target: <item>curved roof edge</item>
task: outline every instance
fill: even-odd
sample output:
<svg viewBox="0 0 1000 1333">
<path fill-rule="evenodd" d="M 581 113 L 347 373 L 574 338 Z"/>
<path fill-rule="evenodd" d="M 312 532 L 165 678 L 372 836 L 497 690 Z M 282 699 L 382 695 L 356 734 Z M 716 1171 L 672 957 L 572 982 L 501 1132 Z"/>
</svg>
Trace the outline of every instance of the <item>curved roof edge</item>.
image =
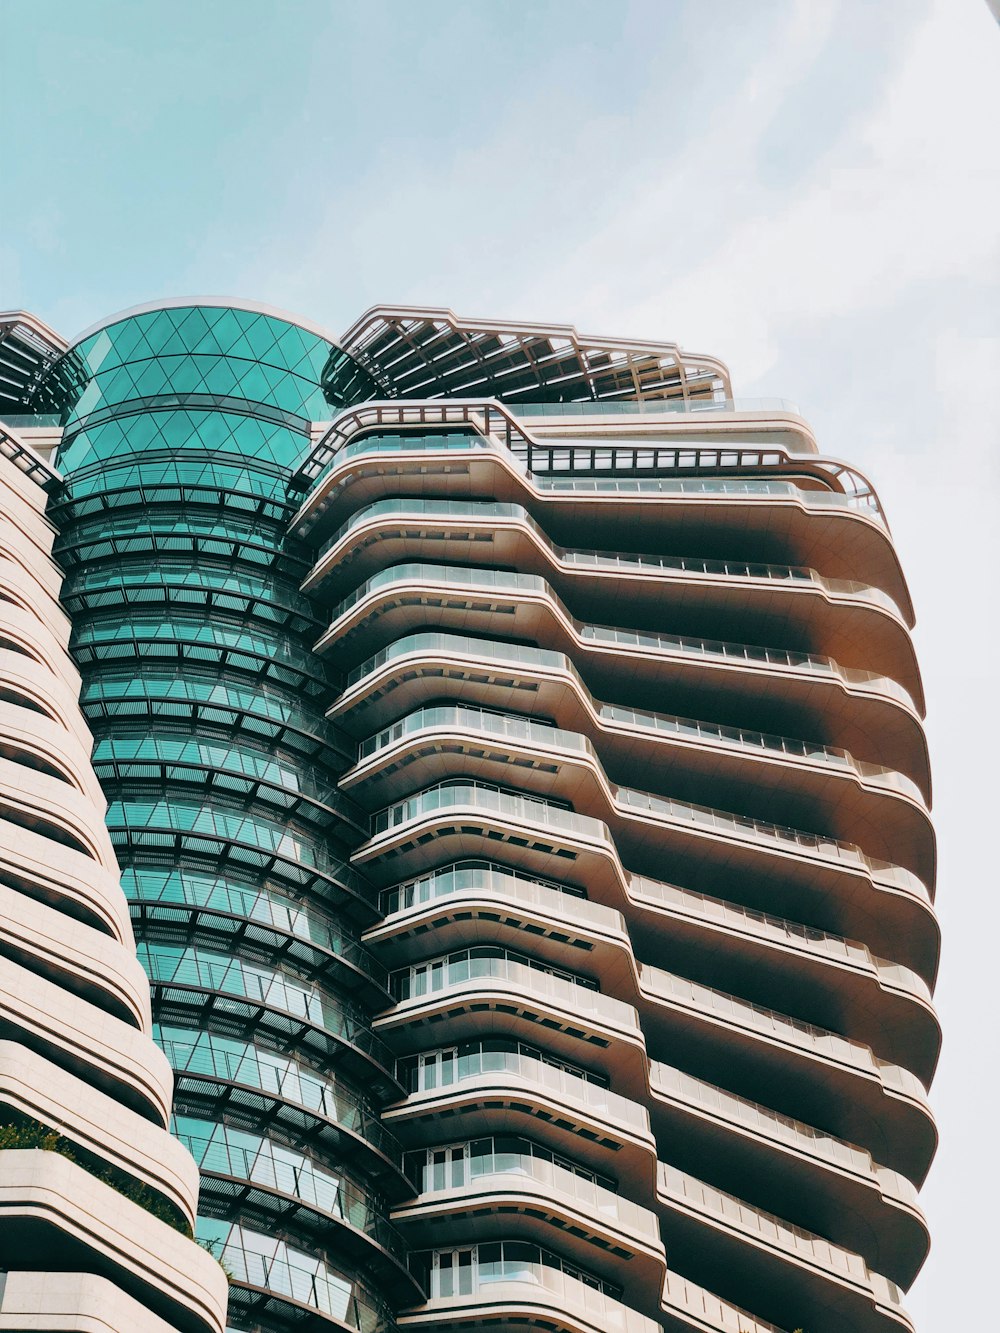
<svg viewBox="0 0 1000 1333">
<path fill-rule="evenodd" d="M 213 295 L 201 295 L 188 297 L 166 298 L 144 302 L 120 311 L 93 324 L 77 335 L 67 346 L 73 348 L 90 336 L 127 319 L 155 311 L 188 307 L 203 307 L 233 309 L 262 315 L 277 319 L 311 333 L 338 349 L 342 348 L 342 341 L 329 330 L 314 321 L 274 306 L 241 298 Z"/>
<path fill-rule="evenodd" d="M 450 307 L 441 307 L 376 304 L 365 310 L 341 336 L 340 340 L 345 349 L 373 319 L 389 316 L 444 320 L 460 329 L 473 332 L 482 331 L 513 335 L 519 333 L 561 337 L 578 343 L 625 350 L 678 353 L 695 361 L 712 363 L 728 374 L 728 368 L 717 358 L 704 354 L 687 352 L 676 341 L 597 335 L 581 332 L 575 325 L 537 321 L 502 319 L 483 319 L 459 316 Z"/>
<path fill-rule="evenodd" d="M 341 347 L 370 372 L 389 397 L 457 397 L 471 390 L 475 395 L 524 400 L 535 390 L 550 394 L 559 386 L 560 395 L 573 399 L 696 397 L 733 397 L 728 367 L 716 357 L 688 352 L 673 342 L 582 334 L 573 325 L 501 320 L 475 320 L 458 316 L 448 307 L 374 305 L 352 323 L 341 337 Z"/>
<path fill-rule="evenodd" d="M 0 312 L 0 329 L 5 330 L 20 327 L 29 331 L 55 353 L 61 354 L 69 347 L 64 337 L 53 329 L 32 312 L 21 309 Z"/>
</svg>

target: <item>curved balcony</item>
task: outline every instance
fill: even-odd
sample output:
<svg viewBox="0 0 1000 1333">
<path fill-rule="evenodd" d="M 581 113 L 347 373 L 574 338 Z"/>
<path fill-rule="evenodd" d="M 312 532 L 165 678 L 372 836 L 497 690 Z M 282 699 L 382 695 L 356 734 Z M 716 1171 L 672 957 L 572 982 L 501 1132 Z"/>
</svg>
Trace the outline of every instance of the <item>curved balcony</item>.
<svg viewBox="0 0 1000 1333">
<path fill-rule="evenodd" d="M 78 684 L 78 673 L 57 631 L 61 626 L 49 626 L 32 610 L 0 598 L 0 647 L 28 659 L 66 684 Z"/>
<path fill-rule="evenodd" d="M 0 958 L 0 1039 L 21 1042 L 43 1058 L 51 1061 L 162 1127 L 168 1123 L 172 1084 L 171 1074 L 165 1058 L 145 1034 L 121 1020 L 108 1015 L 54 983 L 5 958 Z"/>
<path fill-rule="evenodd" d="M 775 746 L 770 729 L 790 738 L 824 730 L 828 743 L 815 748 L 846 753 L 868 766 L 863 780 L 886 768 L 929 792 L 926 744 L 917 717 L 892 699 L 849 695 L 836 683 L 840 678 L 822 666 L 813 679 L 804 668 L 796 688 L 830 690 L 816 716 L 783 707 L 753 720 L 716 717 L 706 723 L 675 719 L 699 730 L 699 734 L 652 725 L 636 736 L 635 729 L 595 706 L 590 687 L 620 696 L 626 677 L 633 696 L 626 707 L 647 718 L 663 691 L 641 708 L 634 691 L 644 684 L 635 671 L 662 677 L 664 662 L 634 641 L 622 660 L 612 651 L 599 672 L 589 671 L 586 685 L 566 652 L 443 631 L 407 632 L 348 672 L 346 688 L 329 713 L 361 737 L 421 704 L 441 702 L 442 690 L 459 694 L 459 701 L 553 717 L 571 729 L 584 731 L 628 769 L 638 742 L 650 748 L 643 756 L 656 760 L 658 751 L 668 761 L 682 757 L 688 781 L 705 783 L 720 758 L 740 766 L 766 757 L 782 764 L 808 757 L 795 752 L 800 742 Z M 707 697 L 682 695 L 678 679 L 672 681 L 672 698 L 691 707 L 693 717 L 706 710 L 733 712 L 717 688 Z M 681 664 L 690 679 L 702 675 L 698 651 Z M 774 694 L 790 677 L 774 675 L 763 682 Z M 497 618 L 492 612 L 483 619 L 483 634 L 497 633 Z M 814 779 L 817 797 L 826 805 L 830 797 Z M 720 747 L 699 755 L 704 742 Z M 681 756 L 666 750 L 687 743 Z M 767 663 L 752 668 L 767 677 Z M 738 791 L 738 769 L 729 784 Z M 711 673 L 699 684 L 712 685 Z M 810 752 L 808 761 L 823 763 Z M 534 626 L 524 636 L 536 637 Z M 713 781 L 705 790 L 718 790 Z"/>
<path fill-rule="evenodd" d="M 439 989 L 403 1000 L 373 1023 L 379 1036 L 391 1036 L 397 1052 L 415 1050 L 425 1043 L 429 1024 L 437 1040 L 460 1041 L 482 1032 L 486 1012 L 491 1033 L 510 1032 L 531 1041 L 543 1036 L 546 1049 L 570 1059 L 582 1059 L 614 1080 L 627 1094 L 638 1095 L 646 1088 L 645 1046 L 635 1010 L 630 1005 L 561 977 L 509 958 L 473 958 L 462 964 L 445 968 Z"/>
<path fill-rule="evenodd" d="M 42 1326 L 49 1333 L 108 1333 L 128 1328 L 129 1333 L 174 1333 L 172 1326 L 108 1279 L 89 1272 L 61 1273 L 31 1271 L 5 1273 L 3 1308 L 0 1312 L 0 1329 L 4 1332 Z"/>
<path fill-rule="evenodd" d="M 691 1273 L 694 1281 L 711 1277 L 730 1299 L 751 1304 L 786 1324 L 799 1317 L 807 1328 L 813 1317 L 834 1319 L 857 1333 L 886 1333 L 913 1328 L 901 1304 L 901 1294 L 893 1282 L 870 1270 L 862 1258 L 801 1229 L 796 1228 L 661 1162 L 657 1194 L 667 1247 L 671 1247 L 672 1261 Z"/>
<path fill-rule="evenodd" d="M 244 1204 L 255 1218 L 266 1214 L 286 1238 L 295 1235 L 304 1246 L 316 1240 L 339 1253 L 381 1270 L 384 1281 L 411 1285 L 404 1243 L 397 1229 L 386 1219 L 383 1202 L 341 1172 L 334 1172 L 305 1155 L 265 1137 L 184 1116 L 177 1119 L 175 1132 L 194 1158 L 202 1175 L 201 1192 L 203 1209 L 241 1214 Z M 213 1207 L 206 1196 L 214 1194 L 220 1196 Z"/>
<path fill-rule="evenodd" d="M 366 931 L 365 938 L 392 967 L 423 951 L 431 929 L 437 948 L 454 949 L 470 943 L 530 941 L 530 951 L 541 960 L 564 966 L 569 949 L 603 980 L 605 989 L 635 1004 L 640 996 L 632 949 L 682 970 L 696 980 L 722 980 L 729 992 L 766 1004 L 779 981 L 784 1005 L 824 1026 L 845 1031 L 927 1080 L 931 1076 L 941 1038 L 926 985 L 914 972 L 873 956 L 864 945 L 655 881 L 632 877 L 620 899 L 630 922 L 627 930 L 621 910 L 492 862 L 473 860 L 440 866 L 425 876 L 381 891 L 382 922 Z"/>
<path fill-rule="evenodd" d="M 511 1277 L 482 1283 L 474 1292 L 448 1297 L 433 1297 L 420 1307 L 403 1310 L 398 1319 L 399 1329 L 428 1329 L 436 1333 L 444 1329 L 503 1327 L 513 1329 L 543 1327 L 555 1333 L 659 1333 L 660 1323 L 568 1273 L 540 1264 L 538 1269 L 519 1278 Z"/>
<path fill-rule="evenodd" d="M 176 1103 L 218 1120 L 238 1106 L 241 1123 L 256 1123 L 262 1129 L 276 1124 L 305 1146 L 315 1143 L 364 1162 L 372 1178 L 395 1194 L 411 1188 L 404 1180 L 398 1141 L 383 1126 L 377 1112 L 359 1091 L 330 1072 L 314 1068 L 285 1053 L 255 1045 L 250 1042 L 204 1030 L 159 1025 L 156 1039 L 175 1073 Z"/>
<path fill-rule="evenodd" d="M 449 717 L 437 707 L 500 715 L 499 705 L 552 718 L 563 732 L 584 735 L 595 748 L 610 777 L 628 779 L 640 767 L 648 789 L 749 814 L 765 808 L 770 819 L 797 827 L 820 827 L 839 838 L 865 846 L 876 856 L 903 864 L 931 883 L 936 862 L 934 836 L 920 789 L 901 773 L 860 760 L 838 748 L 595 701 L 568 659 L 539 649 L 450 635 L 420 634 L 403 638 L 346 697 L 337 711 L 355 710 L 359 725 L 390 722 L 361 743 L 355 773 L 371 772 L 373 755 L 432 723 L 440 724 Z M 442 694 L 454 695 L 454 703 L 426 706 L 427 697 L 441 701 Z"/>
<path fill-rule="evenodd" d="M 668 1271 L 663 1290 L 660 1327 L 663 1333 L 785 1333 L 782 1329 L 722 1300 L 713 1293 L 674 1272 Z"/>
<path fill-rule="evenodd" d="M 0 819 L 31 830 L 49 840 L 81 853 L 111 872 L 118 868 L 102 817 L 103 807 L 62 780 L 0 757 Z"/>
<path fill-rule="evenodd" d="M 0 953 L 139 1031 L 149 1033 L 151 1021 L 148 982 L 132 950 L 109 936 L 0 883 Z"/>
<path fill-rule="evenodd" d="M 887 592 L 855 580 L 828 579 L 810 567 L 706 559 L 677 555 L 622 554 L 564 548 L 554 544 L 522 505 L 478 501 L 393 499 L 379 501 L 350 516 L 323 546 L 302 590 L 330 595 L 360 579 L 370 580 L 375 571 L 405 560 L 455 557 L 477 565 L 512 569 L 539 576 L 589 620 L 601 622 L 623 613 L 622 594 L 628 597 L 628 614 L 655 623 L 666 611 L 695 625 L 722 619 L 730 630 L 734 619 L 756 640 L 773 621 L 776 632 L 798 641 L 790 646 L 827 653 L 844 664 L 877 670 L 900 681 L 917 701 L 922 701 L 919 671 L 902 613 Z"/>
<path fill-rule="evenodd" d="M 813 653 L 585 623 L 571 616 L 546 580 L 537 575 L 485 568 L 410 562 L 380 570 L 333 609 L 330 626 L 315 644 L 319 652 L 331 650 L 340 662 L 372 651 L 378 640 L 429 624 L 448 626 L 455 612 L 461 612 L 462 629 L 496 630 L 497 597 L 504 598 L 505 631 L 523 639 L 546 640 L 544 645 L 583 660 L 598 690 L 614 685 L 614 671 L 607 661 L 608 653 L 628 669 L 637 688 L 650 690 L 649 668 L 645 658 L 657 654 L 656 680 L 662 684 L 663 670 L 671 670 L 677 689 L 695 695 L 705 690 L 706 667 L 712 690 L 736 696 L 749 692 L 754 703 L 769 701 L 773 710 L 778 707 L 776 676 L 800 695 L 799 708 L 810 709 L 800 677 L 836 686 L 849 696 L 891 701 L 916 715 L 916 705 L 908 689 L 890 677 Z"/>
<path fill-rule="evenodd" d="M 930 1079 L 941 1041 L 927 983 L 913 970 L 875 955 L 866 945 L 736 903 L 725 901 L 645 877 L 631 876 L 628 890 L 635 912 L 629 916 L 632 934 L 643 941 L 644 953 L 656 952 L 667 964 L 708 974 L 703 955 L 726 969 L 732 990 L 764 1000 L 779 975 L 790 1008 L 811 996 L 813 1011 L 822 1011 L 816 1000 L 826 993 L 832 1001 L 823 1025 L 851 1032 L 893 1060 Z M 836 969 L 837 987 L 823 991 L 831 979 L 830 968 Z"/>
<path fill-rule="evenodd" d="M 827 552 L 827 577 L 858 579 L 887 591 L 912 624 L 912 606 L 888 531 L 859 496 L 828 489 L 823 480 L 809 478 L 807 486 L 777 476 L 587 477 L 531 475 L 510 451 L 482 436 L 415 434 L 393 436 L 365 434 L 342 449 L 293 518 L 291 531 L 320 541 L 352 512 L 385 498 L 426 495 L 434 475 L 427 462 L 447 457 L 447 478 L 439 483 L 442 497 L 482 498 L 524 505 L 555 539 L 571 545 L 571 532 L 588 531 L 599 546 L 615 549 L 615 535 L 626 522 L 655 548 L 655 533 L 672 524 L 683 525 L 691 542 L 718 544 L 722 533 L 747 531 L 754 548 L 751 558 L 759 559 L 762 545 L 769 561 L 803 565 L 816 548 Z M 680 449 L 673 466 L 698 468 L 697 450 Z M 771 451 L 755 451 L 744 473 L 757 471 Z M 637 468 L 635 456 L 627 466 Z"/>
<path fill-rule="evenodd" d="M 864 1147 L 874 1158 L 920 1184 L 936 1149 L 937 1134 L 923 1085 L 911 1072 L 876 1057 L 867 1045 L 641 963 L 640 985 L 647 1002 L 641 1008 L 643 1030 L 652 1049 L 662 1046 L 679 1065 L 728 1089 Z"/>
<path fill-rule="evenodd" d="M 439 867 L 425 877 L 383 890 L 379 900 L 384 919 L 364 933 L 366 942 L 378 949 L 379 956 L 391 967 L 408 963 L 423 952 L 421 945 L 432 928 L 435 948 L 449 950 L 472 944 L 530 940 L 530 952 L 543 962 L 564 967 L 569 949 L 605 981 L 606 988 L 618 989 L 620 969 L 630 966 L 632 943 L 621 911 L 486 861 L 467 861 Z"/>
<path fill-rule="evenodd" d="M 0 841 L 0 864 L 5 881 L 24 894 L 106 934 L 121 944 L 132 945 L 132 929 L 117 873 L 105 868 L 84 854 L 23 827 L 5 823 L 3 837 Z"/>
<path fill-rule="evenodd" d="M 610 1281 L 628 1285 L 630 1303 L 648 1315 L 657 1312 L 667 1264 L 656 1215 L 626 1198 L 555 1163 L 523 1154 L 515 1168 L 478 1173 L 461 1186 L 424 1191 L 413 1201 L 392 1211 L 393 1221 L 419 1235 L 418 1226 L 431 1228 L 436 1245 L 460 1244 L 474 1233 L 478 1243 L 509 1236 L 543 1245 L 557 1243 L 570 1262 L 599 1272 Z"/>
<path fill-rule="evenodd" d="M 307 1252 L 279 1238 L 242 1226 L 200 1217 L 198 1236 L 231 1274 L 229 1294 L 230 1315 L 249 1325 L 270 1320 L 294 1327 L 301 1324 L 350 1333 L 392 1333 L 394 1323 L 388 1307 L 357 1278 L 336 1267 L 324 1254 Z"/>
<path fill-rule="evenodd" d="M 94 1162 L 153 1190 L 193 1226 L 198 1193 L 198 1173 L 192 1158 L 172 1134 L 17 1041 L 0 1040 L 0 1105 L 10 1114 L 25 1116 L 64 1137 L 76 1157 Z"/>
<path fill-rule="evenodd" d="M 226 1304 L 226 1278 L 221 1268 L 177 1231 L 57 1152 L 5 1150 L 0 1156 L 0 1212 L 5 1217 L 4 1266 L 13 1269 L 35 1269 L 48 1265 L 56 1254 L 69 1271 L 83 1269 L 107 1277 L 181 1333 L 223 1333 Z"/>
<path fill-rule="evenodd" d="M 498 1112 L 514 1129 L 532 1134 L 598 1172 L 607 1172 L 610 1161 L 622 1189 L 631 1195 L 648 1196 L 652 1187 L 657 1152 L 645 1106 L 614 1091 L 584 1072 L 522 1052 L 516 1040 L 491 1041 L 489 1050 L 473 1042 L 468 1050 L 447 1048 L 423 1054 L 441 1055 L 432 1078 L 424 1077 L 416 1067 L 408 1076 L 406 1098 L 383 1111 L 384 1122 L 406 1142 L 424 1147 L 440 1120 L 447 1120 L 448 1133 L 489 1134 L 496 1130 Z"/>
<path fill-rule="evenodd" d="M 926 1256 L 929 1240 L 915 1187 L 902 1175 L 875 1163 L 868 1151 L 654 1060 L 650 1067 L 651 1108 L 659 1140 L 674 1166 L 726 1181 L 744 1200 L 818 1233 L 863 1256 L 873 1269 L 908 1287 Z"/>
<path fill-rule="evenodd" d="M 876 877 L 886 877 L 920 899 L 929 900 L 926 882 L 933 882 L 934 860 L 933 838 L 908 856 L 929 878 L 922 882 L 919 872 L 866 855 L 857 845 L 822 833 L 757 819 L 717 806 L 706 806 L 612 783 L 589 736 L 506 713 L 456 703 L 417 709 L 361 744 L 358 763 L 341 779 L 346 790 L 361 790 L 369 803 L 385 803 L 415 787 L 428 786 L 440 778 L 454 779 L 464 772 L 502 782 L 514 774 L 517 787 L 543 796 L 556 795 L 572 801 L 576 810 L 610 822 L 627 860 L 640 851 L 628 822 L 640 813 L 668 819 L 680 828 L 694 825 L 722 836 L 731 833 L 752 834 L 755 841 L 774 841 L 796 845 L 804 854 L 836 855 L 838 860 L 862 865 Z M 704 861 L 704 848 L 699 846 L 696 862 Z M 481 743 L 469 743 L 469 734 Z"/>
<path fill-rule="evenodd" d="M 393 1054 L 373 1032 L 364 1012 L 314 983 L 287 974 L 209 951 L 143 944 L 139 954 L 153 988 L 153 1011 L 164 1024 L 193 1015 L 203 1025 L 221 1024 L 225 1034 L 259 1038 L 282 1049 L 299 1048 L 332 1065 L 343 1064 L 347 1070 L 383 1095 L 396 1091 Z"/>
<path fill-rule="evenodd" d="M 351 858 L 382 883 L 424 870 L 431 854 L 438 861 L 487 851 L 485 840 L 502 843 L 504 859 L 541 877 L 585 883 L 592 898 L 619 906 L 626 904 L 633 878 L 623 868 L 614 839 L 604 821 L 572 812 L 543 799 L 507 790 L 493 784 L 460 779 L 426 789 L 373 815 L 371 838 Z M 731 848 L 734 856 L 750 852 L 750 874 L 727 876 L 726 889 L 795 916 L 810 914 L 818 928 L 863 935 L 869 948 L 899 951 L 903 965 L 931 971 L 936 963 L 937 925 L 929 905 L 915 890 L 914 881 L 897 867 L 868 869 L 863 860 L 841 855 L 838 846 L 818 847 L 819 857 L 801 857 L 796 847 L 771 834 L 744 842 L 741 823 L 721 821 L 721 831 L 740 836 L 711 846 L 716 825 L 707 826 L 703 835 L 697 821 L 692 820 L 706 850 L 721 856 L 723 848 Z M 819 893 L 819 887 L 850 887 L 853 897 Z M 909 932 L 907 938 L 898 938 L 900 928 Z"/>
<path fill-rule="evenodd" d="M 100 786 L 94 779 L 89 750 L 82 745 L 77 737 L 58 722 L 42 714 L 4 680 L 2 690 L 11 697 L 0 698 L 0 745 L 4 759 L 67 784 L 75 792 L 89 798 L 98 809 L 103 809 L 104 801 Z"/>
</svg>

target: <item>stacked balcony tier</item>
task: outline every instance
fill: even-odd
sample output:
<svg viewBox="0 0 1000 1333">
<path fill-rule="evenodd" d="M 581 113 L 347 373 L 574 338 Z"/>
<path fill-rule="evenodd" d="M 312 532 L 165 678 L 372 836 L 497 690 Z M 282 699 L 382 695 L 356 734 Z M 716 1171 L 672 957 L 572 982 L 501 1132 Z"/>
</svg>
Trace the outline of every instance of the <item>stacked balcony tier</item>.
<svg viewBox="0 0 1000 1333">
<path fill-rule="evenodd" d="M 80 679 L 69 654 L 70 622 L 59 602 L 61 575 L 51 556 L 54 532 L 45 515 L 46 491 L 57 488 L 58 476 L 10 434 L 0 466 L 0 1270 L 0 1328 L 15 1330 L 118 1326 L 147 1332 L 222 1333 L 227 1283 L 222 1268 L 192 1242 L 199 1178 L 191 1154 L 168 1133 L 172 1085 L 170 1068 L 153 1041 L 149 983 L 139 964 L 114 850 L 104 822 L 105 802 L 91 762 L 91 738 L 78 701 Z"/>
<path fill-rule="evenodd" d="M 911 1327 L 901 1302 L 929 1243 L 917 1196 L 937 1142 L 927 1096 L 941 1040 L 930 998 L 938 959 L 929 773 L 909 598 L 877 500 L 825 459 L 760 451 L 745 465 L 699 463 L 699 445 L 673 470 L 655 468 L 656 425 L 645 413 L 630 465 L 628 409 L 573 422 L 571 437 L 533 454 L 524 445 L 550 425 L 542 407 L 499 439 L 475 404 L 454 422 L 433 403 L 410 429 L 380 429 L 370 408 L 331 430 L 322 467 L 291 528 L 315 553 L 301 589 L 325 608 L 315 654 L 343 682 L 326 718 L 355 748 L 338 789 L 370 822 L 349 862 L 378 892 L 379 917 L 362 936 L 387 973 L 391 999 L 372 1026 L 395 1056 L 402 1093 L 382 1111 L 417 1193 L 392 1207 L 427 1299 L 399 1309 L 404 1327 L 678 1330 L 880 1333 Z M 738 446 L 750 457 L 756 422 L 746 419 Z"/>
</svg>

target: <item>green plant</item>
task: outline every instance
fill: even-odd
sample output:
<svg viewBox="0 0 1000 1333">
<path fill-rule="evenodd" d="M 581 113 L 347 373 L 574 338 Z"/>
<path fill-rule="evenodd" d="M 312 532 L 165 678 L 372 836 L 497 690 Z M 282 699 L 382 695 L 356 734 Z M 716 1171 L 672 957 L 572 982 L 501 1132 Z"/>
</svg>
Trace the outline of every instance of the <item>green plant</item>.
<svg viewBox="0 0 1000 1333">
<path fill-rule="evenodd" d="M 190 1225 L 175 1205 L 148 1186 L 102 1162 L 96 1155 L 77 1149 L 56 1131 L 25 1115 L 11 1116 L 10 1120 L 0 1123 L 0 1149 L 35 1149 L 57 1152 L 153 1215 L 190 1238 L 193 1234 Z"/>
<path fill-rule="evenodd" d="M 219 1238 L 213 1239 L 203 1238 L 195 1236 L 195 1239 L 197 1244 L 211 1255 L 223 1270 L 229 1282 L 233 1281 L 234 1275 L 222 1256 L 216 1252 L 216 1247 L 220 1246 L 224 1243 Z"/>
</svg>

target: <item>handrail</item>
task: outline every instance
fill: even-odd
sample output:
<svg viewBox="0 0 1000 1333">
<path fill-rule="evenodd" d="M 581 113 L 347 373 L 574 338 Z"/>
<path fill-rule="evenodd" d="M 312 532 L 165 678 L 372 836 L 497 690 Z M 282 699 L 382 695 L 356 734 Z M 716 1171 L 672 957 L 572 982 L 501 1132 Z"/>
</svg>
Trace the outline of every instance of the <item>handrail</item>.
<svg viewBox="0 0 1000 1333">
<path fill-rule="evenodd" d="M 505 448 L 527 472 L 572 469 L 582 466 L 574 457 L 575 446 L 539 440 L 515 415 L 508 406 L 494 399 L 371 402 L 348 409 L 336 418 L 291 479 L 291 488 L 307 492 L 350 440 L 361 431 L 388 426 L 416 429 L 438 426 L 464 426 Z M 626 445 L 604 440 L 583 446 L 595 466 L 598 456 L 609 459 L 608 468 L 627 468 L 723 470 L 790 466 L 801 472 L 819 468 L 831 490 L 839 489 L 888 532 L 888 526 L 872 484 L 858 471 L 839 461 L 794 455 L 774 446 L 746 448 L 734 445 L 711 448 L 665 445 L 635 441 Z M 312 496 L 307 498 L 293 520 L 292 528 L 299 532 Z M 638 458 L 650 455 L 652 461 L 641 465 Z"/>
<path fill-rule="evenodd" d="M 788 583 L 810 583 L 836 596 L 853 597 L 873 602 L 900 618 L 902 614 L 893 598 L 882 589 L 854 580 L 825 577 L 812 567 L 711 559 L 682 556 L 655 556 L 583 550 L 563 547 L 552 541 L 542 526 L 523 505 L 507 502 L 392 497 L 376 501 L 350 515 L 317 550 L 317 562 L 330 552 L 348 532 L 382 515 L 395 514 L 422 519 L 434 515 L 464 518 L 472 522 L 503 518 L 515 519 L 532 531 L 557 564 L 589 566 L 599 569 L 636 571 L 657 570 Z"/>
</svg>

